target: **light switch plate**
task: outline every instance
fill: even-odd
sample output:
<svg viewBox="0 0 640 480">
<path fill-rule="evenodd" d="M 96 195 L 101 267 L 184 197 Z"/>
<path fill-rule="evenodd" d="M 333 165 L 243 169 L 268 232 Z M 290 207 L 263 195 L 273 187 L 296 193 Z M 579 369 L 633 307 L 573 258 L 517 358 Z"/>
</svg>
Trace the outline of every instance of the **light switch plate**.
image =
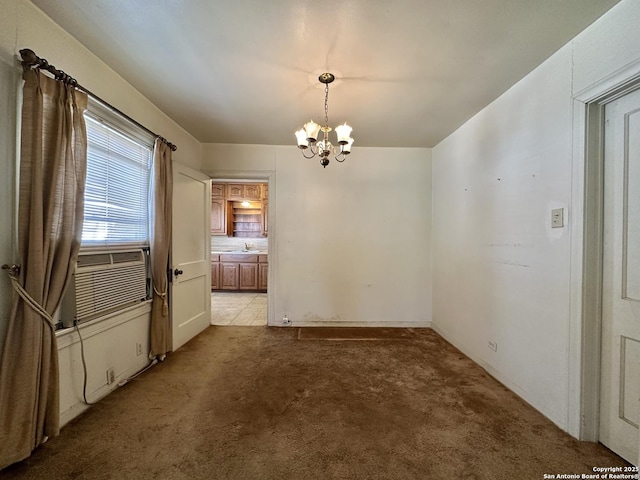
<svg viewBox="0 0 640 480">
<path fill-rule="evenodd" d="M 552 209 L 552 220 L 551 224 L 552 228 L 560 228 L 564 226 L 564 209 L 562 208 L 558 208 L 556 209 Z"/>
</svg>

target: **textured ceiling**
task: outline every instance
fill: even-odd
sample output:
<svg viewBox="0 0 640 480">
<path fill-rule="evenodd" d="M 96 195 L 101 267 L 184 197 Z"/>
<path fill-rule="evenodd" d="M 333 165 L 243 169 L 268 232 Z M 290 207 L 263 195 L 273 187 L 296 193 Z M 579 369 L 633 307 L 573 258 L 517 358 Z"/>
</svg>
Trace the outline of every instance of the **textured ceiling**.
<svg viewBox="0 0 640 480">
<path fill-rule="evenodd" d="M 34 4 L 103 60 L 191 134 L 203 142 L 271 144 L 295 144 L 294 131 L 311 118 L 320 123 L 324 115 L 324 91 L 316 77 L 327 70 L 338 78 L 329 88 L 329 124 L 333 127 L 346 121 L 352 126 L 356 146 L 433 147 L 613 6 L 618 0 L 351 0 L 328 0 L 321 2 L 306 0 L 164 0 L 32 0 Z M 115 105 L 125 112 L 127 105 Z"/>
</svg>

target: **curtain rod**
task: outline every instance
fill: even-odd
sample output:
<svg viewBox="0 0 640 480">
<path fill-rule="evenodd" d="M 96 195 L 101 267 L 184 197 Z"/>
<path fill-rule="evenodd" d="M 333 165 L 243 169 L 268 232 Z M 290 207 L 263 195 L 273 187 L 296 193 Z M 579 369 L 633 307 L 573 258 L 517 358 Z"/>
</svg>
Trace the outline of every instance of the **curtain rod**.
<svg viewBox="0 0 640 480">
<path fill-rule="evenodd" d="M 24 70 L 34 68 L 38 68 L 46 71 L 54 75 L 55 79 L 64 83 L 68 84 L 85 93 L 145 131 L 167 144 L 172 151 L 177 151 L 177 146 L 173 144 L 163 137 L 157 134 L 138 122 L 81 85 L 73 78 L 61 70 L 57 69 L 53 66 L 45 59 L 39 57 L 30 49 L 23 49 L 19 51 L 22 58 L 22 65 Z"/>
</svg>

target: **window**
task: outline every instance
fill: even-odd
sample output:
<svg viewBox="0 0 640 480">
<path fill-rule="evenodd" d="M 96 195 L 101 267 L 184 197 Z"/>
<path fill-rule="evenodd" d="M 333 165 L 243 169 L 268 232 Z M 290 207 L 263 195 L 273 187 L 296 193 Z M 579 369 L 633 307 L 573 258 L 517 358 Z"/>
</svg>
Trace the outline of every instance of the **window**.
<svg viewBox="0 0 640 480">
<path fill-rule="evenodd" d="M 85 189 L 85 204 L 82 247 L 102 247 L 147 246 L 149 242 L 149 189 L 153 146 L 153 139 L 117 117 L 108 118 L 110 112 L 95 112 L 96 108 L 91 108 L 85 114 L 88 144 L 87 153 L 87 175 Z"/>
<path fill-rule="evenodd" d="M 72 287 L 68 289 L 63 299 L 56 329 L 69 328 L 81 323 L 100 320 L 151 299 L 151 283 L 149 275 L 149 227 L 150 207 L 149 194 L 153 156 L 154 137 L 136 125 L 121 117 L 89 97 L 89 105 L 85 115 L 87 138 L 87 170 L 84 198 L 84 220 L 80 253 L 74 273 Z"/>
</svg>

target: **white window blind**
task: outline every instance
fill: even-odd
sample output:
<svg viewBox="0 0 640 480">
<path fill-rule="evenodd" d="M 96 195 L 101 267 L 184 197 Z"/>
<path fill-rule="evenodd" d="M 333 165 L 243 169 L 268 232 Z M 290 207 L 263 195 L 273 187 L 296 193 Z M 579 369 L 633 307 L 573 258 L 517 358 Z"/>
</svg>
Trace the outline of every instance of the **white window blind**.
<svg viewBox="0 0 640 480">
<path fill-rule="evenodd" d="M 85 203 L 82 242 L 83 247 L 98 246 L 102 247 L 143 246 L 148 245 L 149 194 L 150 171 L 152 159 L 152 147 L 136 138 L 87 112 L 85 116 L 86 121 L 88 145 L 87 154 L 87 176 L 85 188 Z"/>
</svg>

